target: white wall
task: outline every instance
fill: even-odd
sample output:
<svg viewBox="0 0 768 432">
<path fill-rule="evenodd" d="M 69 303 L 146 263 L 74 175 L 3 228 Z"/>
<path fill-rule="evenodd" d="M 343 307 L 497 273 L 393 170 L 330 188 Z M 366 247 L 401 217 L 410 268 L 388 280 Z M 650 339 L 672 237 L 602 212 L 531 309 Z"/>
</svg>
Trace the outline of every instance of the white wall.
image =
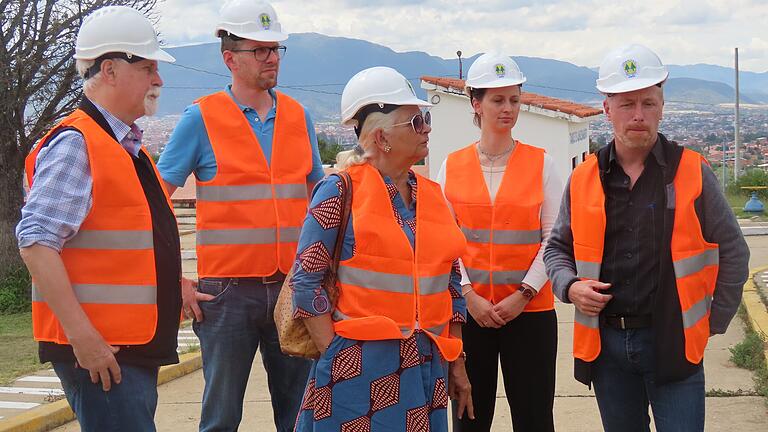
<svg viewBox="0 0 768 432">
<path fill-rule="evenodd" d="M 518 121 L 512 132 L 513 137 L 525 143 L 543 148 L 554 158 L 561 178 L 566 179 L 571 173 L 571 157 L 576 155 L 580 157 L 582 151 L 588 151 L 588 123 L 570 123 L 566 120 L 521 110 Z M 432 131 L 430 135 L 430 150 L 428 161 L 430 178 L 435 178 L 443 162 L 449 153 L 464 147 L 479 139 L 479 129 L 472 123 L 473 115 L 467 96 L 451 94 L 435 90 L 427 90 L 428 100 L 434 103 L 433 96 L 438 95 L 441 99 L 432 109 Z M 581 137 L 583 130 L 587 130 L 587 139 L 570 144 L 571 132 L 575 133 L 574 137 Z"/>
<path fill-rule="evenodd" d="M 577 159 L 577 163 L 581 163 L 589 152 L 589 123 L 569 123 L 569 157 L 571 158 L 575 157 Z"/>
</svg>

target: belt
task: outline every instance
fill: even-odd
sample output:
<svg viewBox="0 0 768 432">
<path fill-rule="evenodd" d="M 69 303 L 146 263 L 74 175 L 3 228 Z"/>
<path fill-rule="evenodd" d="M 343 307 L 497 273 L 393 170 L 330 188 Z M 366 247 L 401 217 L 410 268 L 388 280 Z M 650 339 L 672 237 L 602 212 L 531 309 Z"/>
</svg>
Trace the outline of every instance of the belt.
<svg viewBox="0 0 768 432">
<path fill-rule="evenodd" d="M 263 283 L 261 284 L 267 285 L 279 283 L 283 283 L 286 277 L 286 275 L 279 271 L 272 275 L 264 277 L 256 278 L 258 279 Z"/>
<path fill-rule="evenodd" d="M 603 324 L 614 328 L 623 330 L 630 329 L 646 328 L 651 326 L 652 322 L 652 316 L 650 315 L 633 316 L 613 315 L 604 315 L 600 317 Z"/>
</svg>

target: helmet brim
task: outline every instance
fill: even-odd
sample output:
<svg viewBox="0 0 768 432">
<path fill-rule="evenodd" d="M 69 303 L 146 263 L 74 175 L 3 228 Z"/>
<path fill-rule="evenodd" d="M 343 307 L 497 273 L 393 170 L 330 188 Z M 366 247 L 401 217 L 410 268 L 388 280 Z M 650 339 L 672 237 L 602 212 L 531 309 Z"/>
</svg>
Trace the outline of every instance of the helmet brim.
<svg viewBox="0 0 768 432">
<path fill-rule="evenodd" d="M 521 79 L 513 79 L 509 78 L 501 79 L 497 79 L 489 83 L 485 83 L 476 85 L 472 85 L 472 81 L 467 80 L 466 87 L 473 88 L 497 88 L 521 85 L 528 80 L 524 77 Z"/>
<path fill-rule="evenodd" d="M 266 30 L 255 32 L 231 32 L 230 30 L 220 27 L 215 30 L 214 35 L 219 38 L 219 32 L 224 31 L 234 35 L 240 38 L 246 39 L 259 42 L 281 42 L 288 39 L 289 35 L 278 31 Z"/>
<path fill-rule="evenodd" d="M 658 77 L 652 78 L 640 78 L 629 80 L 610 86 L 603 86 L 598 83 L 596 86 L 597 90 L 604 94 L 612 94 L 625 93 L 643 89 L 651 87 L 663 82 L 668 78 L 668 72 L 662 78 Z"/>
<path fill-rule="evenodd" d="M 149 60 L 153 60 L 165 62 L 170 63 L 174 63 L 177 59 L 162 49 L 158 49 L 158 50 L 151 54 L 143 57 Z"/>
<path fill-rule="evenodd" d="M 398 107 L 405 106 L 416 106 L 424 108 L 429 108 L 435 106 L 428 102 L 414 97 L 410 99 L 403 101 L 398 101 L 397 103 L 393 103 L 380 101 L 373 101 L 360 106 L 358 109 L 347 118 L 343 119 L 342 125 L 349 126 L 357 126 L 357 121 L 355 118 L 360 111 L 366 106 L 374 104 L 383 103 L 389 105 L 397 105 Z"/>
</svg>

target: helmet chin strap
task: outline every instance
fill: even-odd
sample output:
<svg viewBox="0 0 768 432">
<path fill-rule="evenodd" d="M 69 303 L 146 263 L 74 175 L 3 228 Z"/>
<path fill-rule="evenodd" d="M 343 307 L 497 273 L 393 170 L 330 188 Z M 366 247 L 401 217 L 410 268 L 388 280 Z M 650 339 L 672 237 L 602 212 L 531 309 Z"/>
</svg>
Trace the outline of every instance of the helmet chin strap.
<svg viewBox="0 0 768 432">
<path fill-rule="evenodd" d="M 95 63 L 86 71 L 84 75 L 84 79 L 87 79 L 91 77 L 100 72 L 101 65 L 105 60 L 114 59 L 122 59 L 130 63 L 135 63 L 144 60 L 144 58 L 139 56 L 127 53 L 112 52 L 104 54 L 95 59 Z"/>
<path fill-rule="evenodd" d="M 378 103 L 374 103 L 365 106 L 359 110 L 357 114 L 353 117 L 357 122 L 357 126 L 353 127 L 358 139 L 362 130 L 363 124 L 366 118 L 371 114 L 375 112 L 379 112 L 387 114 L 395 110 L 401 106 L 399 105 Z"/>
</svg>

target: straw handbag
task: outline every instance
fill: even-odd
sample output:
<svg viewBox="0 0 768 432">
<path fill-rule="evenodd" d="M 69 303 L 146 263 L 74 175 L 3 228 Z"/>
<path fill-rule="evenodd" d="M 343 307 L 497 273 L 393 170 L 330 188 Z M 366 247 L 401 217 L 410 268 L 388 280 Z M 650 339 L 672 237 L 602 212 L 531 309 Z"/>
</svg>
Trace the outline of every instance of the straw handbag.
<svg viewBox="0 0 768 432">
<path fill-rule="evenodd" d="M 274 311 L 274 320 L 276 324 L 281 349 L 284 354 L 313 359 L 319 358 L 320 354 L 318 349 L 312 340 L 303 319 L 293 318 L 292 298 L 293 290 L 291 284 L 294 269 L 290 270 L 282 286 Z M 352 181 L 347 172 L 343 171 L 338 173 L 342 182 L 342 213 L 333 258 L 327 271 L 322 285 L 327 293 L 331 306 L 331 311 L 335 307 L 339 293 L 336 284 L 338 267 L 346 229 L 351 211 L 352 195 Z"/>
</svg>

